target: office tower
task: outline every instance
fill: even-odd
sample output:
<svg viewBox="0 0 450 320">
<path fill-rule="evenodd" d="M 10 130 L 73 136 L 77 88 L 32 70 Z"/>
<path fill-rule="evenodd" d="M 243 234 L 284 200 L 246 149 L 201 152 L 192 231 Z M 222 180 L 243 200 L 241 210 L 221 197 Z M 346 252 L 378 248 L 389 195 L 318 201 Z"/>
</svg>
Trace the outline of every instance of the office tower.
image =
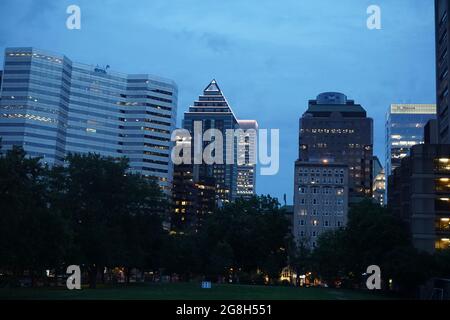
<svg viewBox="0 0 450 320">
<path fill-rule="evenodd" d="M 343 227 L 347 224 L 348 201 L 348 169 L 347 165 L 335 163 L 325 160 L 318 162 L 309 162 L 295 161 L 295 168 L 294 193 L 294 224 L 293 231 L 295 240 L 298 245 L 302 244 L 312 249 L 316 247 L 317 240 L 321 233 L 337 228 Z"/>
<path fill-rule="evenodd" d="M 201 176 L 205 176 L 214 177 L 216 184 L 216 196 L 219 203 L 231 201 L 236 198 L 237 182 L 237 140 L 235 136 L 233 139 L 233 147 L 227 150 L 226 135 L 226 130 L 234 130 L 239 128 L 238 122 L 231 108 L 216 81 L 212 80 L 204 90 L 202 95 L 195 101 L 193 106 L 190 106 L 188 111 L 184 113 L 183 128 L 188 130 L 193 138 L 192 148 L 193 154 L 197 147 L 202 150 L 211 143 L 203 140 L 203 146 L 196 146 L 194 129 L 196 125 L 201 125 L 201 134 L 210 129 L 215 129 L 219 130 L 224 138 L 223 145 L 223 164 L 216 163 L 207 165 L 203 160 L 201 164 L 195 164 L 194 166 Z M 228 156 L 233 159 L 232 163 L 226 162 Z"/>
<path fill-rule="evenodd" d="M 390 107 L 386 117 L 386 154 L 385 169 L 387 175 L 390 175 L 395 168 L 399 166 L 402 158 L 408 155 L 410 148 L 414 145 L 424 143 L 424 128 L 427 122 L 436 117 L 436 105 L 432 104 L 392 104 Z"/>
<path fill-rule="evenodd" d="M 374 156 L 373 161 L 373 176 L 372 193 L 372 197 L 374 201 L 382 206 L 384 206 L 385 202 L 385 193 L 386 189 L 385 184 L 386 186 L 385 177 L 385 172 L 378 157 Z"/>
<path fill-rule="evenodd" d="M 32 48 L 7 48 L 5 54 L 0 106 L 2 111 L 0 115 L 0 136 L 3 140 L 3 150 L 9 149 L 14 145 L 22 146 L 29 155 L 43 157 L 43 161 L 51 165 L 61 165 L 65 156 L 69 153 L 95 153 L 105 156 L 129 158 L 131 171 L 150 177 L 155 177 L 164 191 L 170 193 L 173 171 L 170 155 L 170 136 L 176 122 L 177 94 L 177 87 L 172 81 L 144 74 L 134 75 L 111 71 L 107 65 L 104 69 L 71 61 L 68 57 Z"/>
<path fill-rule="evenodd" d="M 172 196 L 173 201 L 173 211 L 171 221 L 171 230 L 178 232 L 196 231 L 201 225 L 204 219 L 209 215 L 213 213 L 216 208 L 215 192 L 216 188 L 214 178 L 210 177 L 200 176 L 198 170 L 194 170 L 193 164 L 181 164 L 179 165 L 174 165 L 174 172 Z"/>
<path fill-rule="evenodd" d="M 448 95 L 449 91 L 449 80 L 448 75 L 450 64 L 449 54 L 450 48 L 449 34 L 450 32 L 450 23 L 448 18 L 450 6 L 450 0 L 435 0 L 435 30 L 436 78 L 436 82 L 437 88 L 436 93 L 438 124 L 438 139 L 440 144 L 450 144 L 450 132 L 449 127 L 450 123 Z"/>
<path fill-rule="evenodd" d="M 318 95 L 316 100 L 310 100 L 308 108 L 300 119 L 299 160 L 303 162 L 318 161 L 326 159 L 338 163 L 347 165 L 349 170 L 349 202 L 359 202 L 365 197 L 372 197 L 372 168 L 373 146 L 373 120 L 367 117 L 366 112 L 362 106 L 349 99 L 342 93 L 327 92 Z"/>
<path fill-rule="evenodd" d="M 450 248 L 450 145 L 422 144 L 411 147 L 409 156 L 402 159 L 401 164 L 388 179 L 388 203 L 393 213 L 408 223 L 415 248 L 432 253 L 436 249 Z"/>
<path fill-rule="evenodd" d="M 427 144 L 438 144 L 438 126 L 437 119 L 433 119 L 428 121 L 424 128 L 424 143 Z"/>
<path fill-rule="evenodd" d="M 237 176 L 237 188 L 236 193 L 238 198 L 248 199 L 256 194 L 256 148 L 258 124 L 256 120 L 238 120 L 239 127 L 244 133 L 238 137 L 238 157 Z"/>
<path fill-rule="evenodd" d="M 206 216 L 213 213 L 216 208 L 216 186 L 215 179 L 210 176 L 205 176 L 203 171 L 199 170 L 201 166 L 196 166 L 192 163 L 182 163 L 180 164 L 174 164 L 174 171 L 172 195 L 172 202 L 173 208 L 171 218 L 171 230 L 175 232 L 190 232 L 198 230 Z M 184 145 L 189 151 L 192 144 L 191 139 L 177 136 L 175 140 L 176 145 L 181 147 Z"/>
</svg>

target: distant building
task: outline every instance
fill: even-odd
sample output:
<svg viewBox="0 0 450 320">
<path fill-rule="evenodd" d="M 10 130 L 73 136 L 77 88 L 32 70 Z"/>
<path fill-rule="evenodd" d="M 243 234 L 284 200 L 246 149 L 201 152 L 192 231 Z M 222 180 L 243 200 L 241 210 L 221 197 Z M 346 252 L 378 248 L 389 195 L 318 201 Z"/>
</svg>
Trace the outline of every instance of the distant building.
<svg viewBox="0 0 450 320">
<path fill-rule="evenodd" d="M 319 95 L 316 100 L 310 100 L 307 110 L 300 119 L 299 158 L 300 162 L 308 162 L 312 159 L 334 159 L 334 161 L 348 166 L 349 176 L 348 175 L 349 202 L 358 202 L 367 197 L 372 198 L 372 182 L 373 132 L 373 120 L 367 117 L 366 112 L 362 106 L 349 99 L 342 93 L 327 92 Z"/>
<path fill-rule="evenodd" d="M 258 124 L 256 120 L 238 120 L 239 128 L 244 130 L 244 134 L 239 136 L 238 141 L 238 149 L 243 150 L 242 155 L 243 155 L 242 160 L 238 158 L 237 173 L 237 184 L 236 197 L 246 199 L 256 195 L 256 147 Z"/>
<path fill-rule="evenodd" d="M 14 145 L 23 147 L 29 156 L 42 157 L 44 162 L 50 165 L 63 165 L 64 157 L 69 153 L 95 153 L 116 158 L 128 157 L 131 171 L 136 172 L 148 177 L 154 177 L 165 192 L 170 193 L 172 182 L 173 168 L 170 156 L 171 141 L 170 137 L 175 125 L 177 106 L 177 86 L 173 81 L 145 74 L 127 74 L 111 71 L 108 66 L 103 68 L 74 62 L 64 55 L 56 54 L 33 48 L 7 48 L 5 52 L 4 67 L 0 97 L 0 133 L 3 151 L 11 149 Z"/>
<path fill-rule="evenodd" d="M 207 216 L 212 214 L 216 208 L 216 203 L 215 192 L 216 188 L 214 178 L 202 176 L 195 169 L 193 165 L 189 164 L 174 165 L 173 191 L 172 196 L 173 210 L 171 220 L 171 229 L 176 232 L 195 231 L 201 226 L 203 221 Z"/>
<path fill-rule="evenodd" d="M 202 95 L 195 101 L 193 106 L 190 106 L 188 111 L 184 113 L 183 128 L 188 130 L 193 137 L 195 123 L 202 125 L 202 134 L 209 129 L 219 129 L 224 137 L 226 137 L 226 130 L 239 128 L 238 122 L 230 106 L 218 85 L 216 81 L 212 80 L 204 90 Z M 237 139 L 235 139 L 233 150 L 227 151 L 225 141 L 223 144 L 223 157 L 227 158 L 227 152 L 233 151 L 234 164 L 228 164 L 226 163 L 209 165 L 205 163 L 193 165 L 200 167 L 196 169 L 204 176 L 209 176 L 215 178 L 216 188 L 216 196 L 219 202 L 229 202 L 236 198 L 237 184 Z M 198 147 L 193 143 L 192 152 Z M 210 142 L 204 142 L 202 149 Z"/>
<path fill-rule="evenodd" d="M 372 196 L 374 201 L 382 206 L 386 205 L 385 204 L 385 191 L 386 189 L 385 184 L 386 186 L 385 177 L 385 173 L 380 161 L 379 161 L 378 157 L 374 156 L 373 163 L 373 177 Z"/>
<path fill-rule="evenodd" d="M 316 246 L 319 235 L 326 231 L 345 226 L 347 222 L 348 202 L 349 189 L 348 186 L 348 169 L 347 165 L 334 163 L 324 159 L 321 161 L 311 161 L 307 162 L 299 161 L 295 161 L 294 204 L 293 233 L 297 244 L 301 243 L 313 249 Z"/>
<path fill-rule="evenodd" d="M 449 18 L 450 2 L 447 0 L 435 0 L 435 37 L 436 85 L 437 87 L 436 94 L 438 121 L 438 135 L 439 143 L 444 144 L 450 144 L 450 132 L 449 97 L 448 99 L 449 89 L 450 45 L 449 32 L 450 34 L 450 23 Z"/>
<path fill-rule="evenodd" d="M 433 119 L 428 121 L 424 128 L 424 143 L 427 144 L 438 144 L 438 126 L 437 119 Z"/>
<path fill-rule="evenodd" d="M 388 204 L 393 213 L 408 223 L 411 232 L 413 244 L 417 249 L 429 252 L 439 249 L 450 248 L 450 145 L 423 144 L 411 147 L 409 156 L 402 159 L 401 164 L 389 178 L 388 198 Z"/>
<path fill-rule="evenodd" d="M 424 128 L 428 121 L 436 118 L 436 104 L 392 104 L 389 109 L 386 119 L 386 153 L 385 170 L 387 175 L 391 174 L 393 170 L 399 166 L 401 159 L 408 155 L 410 147 L 424 142 Z"/>
</svg>

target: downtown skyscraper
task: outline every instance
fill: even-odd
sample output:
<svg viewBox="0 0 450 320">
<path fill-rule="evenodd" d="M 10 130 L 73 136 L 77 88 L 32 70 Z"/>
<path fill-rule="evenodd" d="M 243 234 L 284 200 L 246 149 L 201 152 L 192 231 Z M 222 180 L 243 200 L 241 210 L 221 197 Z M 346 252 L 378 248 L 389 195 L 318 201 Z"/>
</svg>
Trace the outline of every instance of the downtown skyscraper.
<svg viewBox="0 0 450 320">
<path fill-rule="evenodd" d="M 367 116 L 364 108 L 360 105 L 349 99 L 342 93 L 327 92 L 318 95 L 316 100 L 309 100 L 308 108 L 300 119 L 299 142 L 299 161 L 308 162 L 331 162 L 348 165 L 348 172 L 349 202 L 357 202 L 366 197 L 371 197 L 372 191 L 373 127 L 373 120 Z"/>
<path fill-rule="evenodd" d="M 417 144 L 422 144 L 424 141 L 424 128 L 428 121 L 436 118 L 436 105 L 432 104 L 392 104 L 390 107 L 386 117 L 386 152 L 385 171 L 388 176 L 400 165 L 401 159 L 408 155 L 411 147 Z"/>
<path fill-rule="evenodd" d="M 435 0 L 435 32 L 436 76 L 436 100 L 437 104 L 438 134 L 438 141 L 442 144 L 450 144 L 450 126 L 449 103 L 449 90 L 450 46 L 450 22 L 449 18 L 450 10 L 450 0 Z"/>
<path fill-rule="evenodd" d="M 240 147 L 243 152 L 239 153 L 242 159 L 238 159 L 237 176 L 237 185 L 236 196 L 239 197 L 248 199 L 256 194 L 256 151 L 257 136 L 258 124 L 256 120 L 238 120 L 239 128 L 245 132 L 238 137 L 238 150 Z"/>
<path fill-rule="evenodd" d="M 170 157 L 171 133 L 175 126 L 177 106 L 177 87 L 173 81 L 145 74 L 127 74 L 111 71 L 107 65 L 105 68 L 74 62 L 66 56 L 48 52 L 34 48 L 7 48 L 5 54 L 0 101 L 0 136 L 2 140 L 2 152 L 15 145 L 23 147 L 27 154 L 31 156 L 42 157 L 44 162 L 50 165 L 62 165 L 66 155 L 70 153 L 96 153 L 104 156 L 128 158 L 131 171 L 150 177 L 156 178 L 163 191 L 170 193 L 173 168 Z"/>
<path fill-rule="evenodd" d="M 194 128 L 196 124 L 201 126 L 202 134 L 210 129 L 216 129 L 220 131 L 225 138 L 227 129 L 236 129 L 239 127 L 237 119 L 216 81 L 212 80 L 199 97 L 184 115 L 183 124 L 183 128 L 187 130 L 194 136 Z M 194 170 L 199 170 L 199 176 L 209 176 L 214 178 L 216 186 L 216 195 L 220 201 L 226 202 L 231 201 L 236 197 L 237 175 L 237 168 L 236 163 L 237 157 L 236 150 L 237 152 L 236 143 L 233 144 L 234 150 L 227 151 L 225 142 L 222 150 L 224 157 L 229 152 L 233 152 L 233 164 L 222 163 L 209 165 L 205 163 L 194 165 Z M 192 152 L 197 148 L 203 149 L 209 142 L 203 141 L 203 146 L 195 146 L 195 137 L 192 144 Z"/>
</svg>

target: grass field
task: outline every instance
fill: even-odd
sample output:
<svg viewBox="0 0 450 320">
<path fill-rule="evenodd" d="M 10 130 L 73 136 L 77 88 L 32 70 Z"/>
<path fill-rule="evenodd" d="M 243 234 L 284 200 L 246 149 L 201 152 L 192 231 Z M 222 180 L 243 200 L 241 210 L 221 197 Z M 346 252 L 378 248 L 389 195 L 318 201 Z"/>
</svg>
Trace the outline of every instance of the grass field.
<svg viewBox="0 0 450 320">
<path fill-rule="evenodd" d="M 344 300 L 360 300 L 389 299 L 390 297 L 376 293 L 365 291 L 355 291 L 340 289 L 316 288 L 275 287 L 265 286 L 214 284 L 211 289 L 201 289 L 199 283 L 171 283 L 169 284 L 154 284 L 127 286 L 101 287 L 95 289 L 69 290 L 61 288 L 16 288 L 12 289 L 4 288 L 0 288 L 0 299 L 28 299 L 51 300 L 64 300 L 73 299 L 90 300 L 95 299 L 106 300 L 104 299 L 125 300 L 133 299 L 140 300 L 228 300 L 232 299 L 239 300 L 253 299 L 258 300 L 270 299 L 277 300 L 331 300 L 335 299 Z"/>
</svg>

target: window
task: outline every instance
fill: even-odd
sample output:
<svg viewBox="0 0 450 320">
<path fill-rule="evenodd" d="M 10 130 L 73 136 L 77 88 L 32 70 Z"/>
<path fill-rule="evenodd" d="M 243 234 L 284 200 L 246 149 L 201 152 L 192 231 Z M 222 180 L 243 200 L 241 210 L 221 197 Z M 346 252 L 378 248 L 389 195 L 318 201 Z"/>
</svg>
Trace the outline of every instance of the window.
<svg viewBox="0 0 450 320">
<path fill-rule="evenodd" d="M 301 194 L 305 194 L 306 192 L 306 188 L 304 187 L 299 187 L 299 193 Z"/>
<path fill-rule="evenodd" d="M 304 226 L 304 220 L 300 220 L 300 225 L 303 226 Z"/>
</svg>

